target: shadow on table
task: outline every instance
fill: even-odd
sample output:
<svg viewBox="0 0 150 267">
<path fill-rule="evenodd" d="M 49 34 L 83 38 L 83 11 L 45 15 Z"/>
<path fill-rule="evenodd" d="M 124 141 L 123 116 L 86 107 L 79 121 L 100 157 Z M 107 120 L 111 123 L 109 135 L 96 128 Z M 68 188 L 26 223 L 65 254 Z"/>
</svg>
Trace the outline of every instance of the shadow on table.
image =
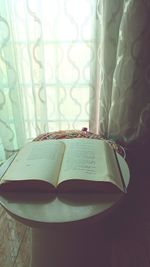
<svg viewBox="0 0 150 267">
<path fill-rule="evenodd" d="M 5 192 L 0 194 L 0 201 L 3 205 L 3 202 L 15 203 L 38 204 L 50 203 L 56 200 L 71 206 L 83 206 L 97 204 L 101 203 L 101 204 L 105 203 L 105 204 L 109 203 L 113 203 L 123 198 L 124 194 L 116 194 L 114 193 L 110 194 L 102 193 L 104 194 L 96 193 L 64 193 L 35 193 L 22 193 L 24 192 L 17 193 Z"/>
<path fill-rule="evenodd" d="M 12 192 L 14 193 L 8 192 L 4 192 L 6 193 L 1 193 L 0 197 L 0 201 L 3 202 L 3 199 L 7 201 L 7 202 L 16 203 L 24 203 L 28 204 L 33 203 L 48 203 L 53 201 L 56 197 L 56 195 L 55 194 L 41 193 L 27 193 Z"/>
</svg>

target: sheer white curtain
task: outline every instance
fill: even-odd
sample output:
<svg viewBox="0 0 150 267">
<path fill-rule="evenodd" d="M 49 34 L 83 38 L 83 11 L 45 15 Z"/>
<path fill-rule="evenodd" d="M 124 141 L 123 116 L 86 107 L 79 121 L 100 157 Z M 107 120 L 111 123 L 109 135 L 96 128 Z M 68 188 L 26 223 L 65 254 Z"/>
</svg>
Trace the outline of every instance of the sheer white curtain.
<svg viewBox="0 0 150 267">
<path fill-rule="evenodd" d="M 150 31 L 149 22 L 150 5 L 148 0 L 57 0 L 0 0 L 0 139 L 1 147 L 7 152 L 22 146 L 26 142 L 41 133 L 63 129 L 80 129 L 85 126 L 94 132 L 101 133 L 108 138 L 120 139 L 126 142 L 133 140 L 147 127 L 149 118 L 150 94 L 149 69 L 150 65 L 149 48 L 149 41 Z"/>
<path fill-rule="evenodd" d="M 95 33 L 96 1 L 84 0 L 83 1 L 77 0 L 29 0 L 8 0 L 0 1 L 0 80 L 0 133 L 1 141 L 6 151 L 10 151 L 23 145 L 27 140 L 32 138 L 43 132 L 54 131 L 62 129 L 78 129 L 89 126 L 89 112 L 91 69 L 91 64 L 95 50 Z"/>
</svg>

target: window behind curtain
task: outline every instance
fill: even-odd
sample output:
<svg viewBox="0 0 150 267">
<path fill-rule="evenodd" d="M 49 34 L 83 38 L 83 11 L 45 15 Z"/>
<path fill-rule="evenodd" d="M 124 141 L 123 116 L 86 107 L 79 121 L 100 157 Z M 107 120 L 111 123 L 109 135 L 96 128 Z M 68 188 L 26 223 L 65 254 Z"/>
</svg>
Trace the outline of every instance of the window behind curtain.
<svg viewBox="0 0 150 267">
<path fill-rule="evenodd" d="M 80 129 L 84 126 L 89 127 L 89 106 L 91 99 L 93 87 L 92 83 L 93 79 L 92 74 L 92 69 L 95 59 L 95 40 L 96 0 L 30 0 L 31 1 L 23 0 L 6 0 L 1 2 L 1 10 L 0 14 L 2 18 L 0 23 L 1 31 L 0 43 L 1 47 L 0 65 L 1 71 L 1 90 L 3 97 L 4 103 L 0 110 L 2 121 L 2 129 L 1 139 L 6 141 L 6 147 L 9 146 L 10 139 L 12 138 L 13 147 L 17 147 L 23 144 L 26 140 L 31 139 L 43 132 L 52 131 L 63 129 Z M 6 140 L 6 135 L 10 128 L 9 140 Z M 6 126 L 7 130 L 5 135 Z"/>
</svg>

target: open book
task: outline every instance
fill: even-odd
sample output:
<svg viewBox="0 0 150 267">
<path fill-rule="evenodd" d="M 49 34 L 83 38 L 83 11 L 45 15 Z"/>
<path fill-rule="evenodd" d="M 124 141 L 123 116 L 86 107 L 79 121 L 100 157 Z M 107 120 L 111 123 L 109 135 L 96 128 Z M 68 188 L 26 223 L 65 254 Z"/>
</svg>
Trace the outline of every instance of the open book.
<svg viewBox="0 0 150 267">
<path fill-rule="evenodd" d="M 7 170 L 2 177 L 0 183 L 0 190 L 5 191 L 51 192 L 93 192 L 93 191 L 100 192 L 126 192 L 125 184 L 122 176 L 115 151 L 108 143 L 102 140 L 92 139 L 79 138 L 75 139 L 67 139 L 55 140 L 37 141 L 29 143 L 21 149 Z"/>
</svg>

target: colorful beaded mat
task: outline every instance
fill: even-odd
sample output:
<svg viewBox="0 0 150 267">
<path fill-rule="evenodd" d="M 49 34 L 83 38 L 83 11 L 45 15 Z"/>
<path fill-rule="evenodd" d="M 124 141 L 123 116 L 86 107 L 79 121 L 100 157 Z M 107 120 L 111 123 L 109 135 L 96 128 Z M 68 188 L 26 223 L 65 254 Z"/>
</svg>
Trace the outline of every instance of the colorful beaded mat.
<svg viewBox="0 0 150 267">
<path fill-rule="evenodd" d="M 79 138 L 83 138 L 96 139 L 103 140 L 108 143 L 121 155 L 125 158 L 125 151 L 123 147 L 118 144 L 117 145 L 114 141 L 103 138 L 101 135 L 95 134 L 88 131 L 87 128 L 83 128 L 82 130 L 62 130 L 53 132 L 45 133 L 44 133 L 35 138 L 33 141 L 51 140 L 52 139 L 62 139 Z"/>
</svg>

